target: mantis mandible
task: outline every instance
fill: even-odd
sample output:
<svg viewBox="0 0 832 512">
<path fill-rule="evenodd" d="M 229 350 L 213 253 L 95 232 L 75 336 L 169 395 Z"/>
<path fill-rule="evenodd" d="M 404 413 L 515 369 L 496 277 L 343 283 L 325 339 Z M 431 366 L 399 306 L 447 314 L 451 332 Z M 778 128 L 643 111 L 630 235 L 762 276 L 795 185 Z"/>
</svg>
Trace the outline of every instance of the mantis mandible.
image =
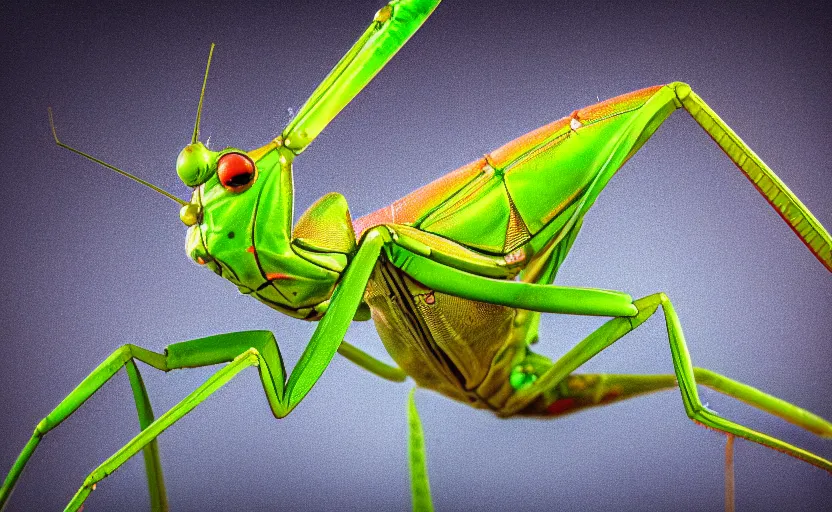
<svg viewBox="0 0 832 512">
<path fill-rule="evenodd" d="M 573 131 L 577 134 L 580 133 L 579 131 L 582 127 L 583 126 L 579 126 Z M 522 381 L 521 384 L 519 385 L 522 385 Z M 352 263 L 349 264 L 352 265 Z M 569 124 L 571 125 L 571 123 Z M 571 126 L 569 127 L 571 128 Z"/>
</svg>

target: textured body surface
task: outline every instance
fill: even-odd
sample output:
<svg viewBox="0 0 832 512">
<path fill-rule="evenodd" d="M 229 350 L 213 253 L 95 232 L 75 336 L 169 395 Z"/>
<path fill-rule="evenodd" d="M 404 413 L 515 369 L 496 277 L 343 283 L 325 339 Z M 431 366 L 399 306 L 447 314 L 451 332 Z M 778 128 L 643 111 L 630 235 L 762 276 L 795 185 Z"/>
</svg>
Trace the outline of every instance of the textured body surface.
<svg viewBox="0 0 832 512">
<path fill-rule="evenodd" d="M 388 262 L 382 261 L 377 265 L 368 287 L 366 299 L 373 312 L 373 319 L 385 348 L 395 362 L 421 386 L 478 408 L 495 408 L 500 406 L 491 400 L 494 390 L 488 388 L 480 389 L 489 375 L 501 384 L 498 389 L 505 393 L 509 391 L 508 370 L 504 364 L 494 367 L 493 362 L 498 353 L 517 338 L 513 327 L 515 312 L 513 308 L 473 301 L 435 292 L 419 284 Z"/>
<path fill-rule="evenodd" d="M 439 253 L 457 255 L 460 259 L 503 260 L 503 278 L 511 279 L 538 259 L 561 255 L 545 281 L 551 282 L 577 233 L 581 219 L 608 180 L 676 107 L 673 87 L 655 86 L 614 98 L 580 110 L 529 133 L 456 170 L 383 209 L 354 221 L 358 235 L 374 225 L 386 224 L 406 236 L 417 236 Z M 512 367 L 527 364 L 526 334 L 529 320 L 514 309 L 434 292 L 384 260 L 378 263 L 368 286 L 367 299 L 376 327 L 389 355 L 420 385 L 476 407 L 499 411 L 514 390 L 508 383 Z M 551 364 L 546 358 L 531 353 L 538 374 Z M 405 224 L 437 236 L 431 236 L 396 225 Z"/>
<path fill-rule="evenodd" d="M 626 139 L 628 126 L 641 112 L 641 108 L 662 86 L 655 86 L 621 96 L 574 112 L 570 115 L 535 130 L 419 189 L 392 204 L 355 221 L 356 233 L 360 234 L 369 227 L 384 223 L 405 223 L 444 237 L 471 248 L 494 254 L 507 254 L 526 243 L 556 216 L 580 199 L 601 169 L 608 171 L 607 181 L 618 166 L 604 167 L 622 139 Z M 641 125 L 630 128 L 638 133 L 635 142 L 622 151 L 627 156 L 635 152 L 674 108 L 668 96 L 659 99 Z"/>
<path fill-rule="evenodd" d="M 46 151 L 44 104 L 60 108 L 61 133 L 170 188 L 178 187 L 169 167 L 193 121 L 193 98 L 207 39 L 181 30 L 183 18 L 218 38 L 227 65 L 241 68 L 216 75 L 205 120 L 211 138 L 253 148 L 284 125 L 279 109 L 298 106 L 380 4 L 372 2 L 337 15 L 296 3 L 291 14 L 272 16 L 274 4 L 247 6 L 255 14 L 243 30 L 226 30 L 242 7 L 156 11 L 152 19 L 134 3 L 109 13 L 98 8 L 10 13 L 20 23 L 7 33 L 14 74 L 6 119 L 7 164 L 17 186 L 4 189 L 9 242 L 1 248 L 10 273 L 24 278 L 7 281 L 4 376 L 4 460 L 11 460 L 47 404 L 57 403 L 112 348 L 125 341 L 161 347 L 197 335 L 244 328 L 275 329 L 289 358 L 296 357 L 311 333 L 307 324 L 275 318 L 274 312 L 235 295 L 230 284 L 206 278 L 181 256 L 181 225 L 156 198 L 54 150 Z M 516 9 L 512 16 L 447 1 L 444 14 L 321 138 L 297 172 L 299 211 L 330 190 L 342 190 L 357 215 L 377 209 L 444 172 L 571 109 L 653 83 L 680 77 L 696 85 L 829 226 L 828 180 L 818 179 L 829 161 L 823 60 L 828 53 L 828 22 L 791 5 L 749 11 L 720 2 L 706 7 L 679 6 L 672 10 L 572 4 Z M 701 363 L 784 395 L 828 417 L 828 276 L 690 120 L 676 115 L 598 202 L 558 279 L 562 283 L 611 287 L 641 295 L 664 289 L 679 303 L 690 341 Z M 675 392 L 555 422 L 494 422 L 492 417 L 426 393 L 420 396 L 439 507 L 506 510 L 522 495 L 530 507 L 635 509 L 649 493 L 660 508 L 719 508 L 721 449 L 715 436 L 684 421 Z M 169 430 L 162 439 L 171 495 L 179 508 L 354 508 L 405 509 L 408 501 L 402 460 L 404 386 L 385 386 L 338 359 L 292 420 L 276 423 L 263 405 L 254 372 L 197 410 L 188 425 Z M 72 493 L 86 470 L 119 448 L 135 419 L 125 382 L 114 381 L 74 422 L 69 421 L 15 495 L 21 509 L 50 508 Z M 741 504 L 757 510 L 808 509 L 828 499 L 828 477 L 792 459 L 747 445 L 739 461 Z M 593 371 L 668 371 L 659 320 L 651 331 L 593 362 Z M 103 508 L 146 508 L 141 464 L 126 465 L 94 494 Z M 540 350 L 555 356 L 578 339 L 591 321 L 548 315 Z M 176 376 L 146 374 L 158 408 L 169 406 L 207 377 L 205 370 Z M 384 357 L 371 324 L 357 325 L 347 338 Z M 228 484 L 242 478 L 259 491 L 240 493 Z M 34 173 L 20 181 L 19 169 L 61 169 Z M 805 443 L 822 452 L 829 446 L 808 436 Z M 552 457 L 557 459 L 558 487 L 551 485 Z M 724 411 L 735 406 L 712 398 L 711 406 Z M 162 68 L 152 73 L 141 62 L 156 62 Z M 759 30 L 736 31 L 751 20 Z M 592 30 L 574 21 L 592 19 Z"/>
</svg>

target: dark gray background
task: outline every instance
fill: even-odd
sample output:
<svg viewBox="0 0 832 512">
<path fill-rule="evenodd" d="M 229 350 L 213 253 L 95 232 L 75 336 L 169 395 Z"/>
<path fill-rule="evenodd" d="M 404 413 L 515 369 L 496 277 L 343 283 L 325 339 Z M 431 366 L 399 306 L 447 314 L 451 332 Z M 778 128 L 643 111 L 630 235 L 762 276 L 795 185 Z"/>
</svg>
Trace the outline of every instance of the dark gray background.
<svg viewBox="0 0 832 512">
<path fill-rule="evenodd" d="M 187 191 L 174 174 L 175 158 L 190 136 L 208 45 L 217 42 L 201 130 L 214 146 L 259 147 L 278 133 L 324 75 L 364 29 L 382 1 L 229 3 L 193 2 L 166 8 L 136 1 L 99 6 L 5 2 L 0 7 L 2 86 L 2 306 L 0 321 L 0 474 L 8 469 L 38 421 L 114 348 L 127 341 L 157 350 L 172 342 L 231 330 L 272 329 L 291 367 L 315 326 L 279 316 L 185 258 L 184 233 L 174 203 L 51 144 L 45 108 L 52 105 L 62 139 L 185 197 Z M 380 75 L 296 162 L 297 216 L 324 192 L 344 192 L 356 218 L 524 133 L 587 104 L 657 83 L 686 80 L 743 136 L 827 227 L 832 227 L 829 78 L 830 18 L 820 4 L 707 2 L 674 9 L 665 3 L 517 2 L 446 2 Z M 558 281 L 562 284 L 619 289 L 638 296 L 665 290 L 676 304 L 696 364 L 728 374 L 832 419 L 831 276 L 690 118 L 678 112 L 610 184 L 590 214 Z M 721 510 L 724 437 L 689 422 L 677 392 L 668 392 L 552 421 L 500 420 L 430 393 L 418 392 L 437 510 Z M 405 404 L 410 385 L 383 382 L 337 357 L 308 398 L 283 422 L 272 419 L 255 371 L 247 371 L 159 438 L 172 510 L 403 510 L 409 508 Z M 46 437 L 20 481 L 9 510 L 60 509 L 94 467 L 136 434 L 137 425 L 126 377 L 121 373 L 65 424 Z M 741 440 L 737 443 L 737 510 L 812 510 L 832 502 L 831 475 L 781 454 Z M 672 369 L 662 320 L 658 317 L 586 365 L 589 372 L 667 372 Z M 86 510 L 145 510 L 148 502 L 141 458 L 135 458 L 100 485 Z M 831 458 L 832 444 L 703 389 L 702 397 L 717 411 Z M 207 378 L 214 368 L 162 374 L 146 368 L 144 373 L 157 413 L 166 410 Z M 602 320 L 546 317 L 538 350 L 556 358 Z M 385 354 L 370 324 L 353 326 L 347 339 L 379 357 Z"/>
</svg>

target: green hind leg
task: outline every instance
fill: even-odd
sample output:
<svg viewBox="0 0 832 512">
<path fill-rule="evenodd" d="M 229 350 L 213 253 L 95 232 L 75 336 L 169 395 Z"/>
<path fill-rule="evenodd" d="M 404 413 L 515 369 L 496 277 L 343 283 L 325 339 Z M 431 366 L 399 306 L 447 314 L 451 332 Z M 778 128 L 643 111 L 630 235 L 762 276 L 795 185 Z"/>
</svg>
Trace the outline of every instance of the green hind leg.
<svg viewBox="0 0 832 512">
<path fill-rule="evenodd" d="M 779 178 L 740 138 L 687 84 L 677 82 L 667 85 L 673 89 L 680 104 L 709 135 L 744 174 L 824 266 L 832 272 L 832 237 L 814 216 Z"/>
<path fill-rule="evenodd" d="M 56 427 L 75 411 L 123 367 L 126 369 L 134 395 L 139 418 L 140 427 L 144 430 L 153 420 L 153 413 L 148 396 L 134 359 L 144 362 L 160 370 L 165 370 L 164 356 L 133 345 L 124 345 L 114 352 L 94 370 L 48 415 L 39 423 L 9 472 L 0 490 L 0 509 L 5 505 L 22 471 L 44 435 Z M 157 443 L 154 441 L 145 447 L 144 453 L 151 505 L 154 511 L 167 510 L 167 501 Z"/>
<path fill-rule="evenodd" d="M 676 388 L 676 376 L 672 374 L 650 375 L 606 374 L 572 374 L 556 384 L 542 391 L 538 399 L 519 413 L 525 415 L 559 416 L 580 411 L 587 408 L 605 405 L 658 391 Z"/>
<path fill-rule="evenodd" d="M 616 374 L 572 374 L 556 385 L 542 392 L 539 399 L 522 413 L 525 414 L 564 415 L 589 407 L 604 405 L 658 391 L 675 388 L 677 381 L 675 374 L 646 375 Z M 832 423 L 810 412 L 750 386 L 703 368 L 693 367 L 693 374 L 697 384 L 706 386 L 720 393 L 738 400 L 782 419 L 822 437 L 832 437 Z"/>
<path fill-rule="evenodd" d="M 670 376 L 570 376 L 574 370 L 645 321 L 661 306 L 664 311 L 675 372 L 675 379 L 680 389 L 686 412 L 693 421 L 728 434 L 735 435 L 791 455 L 832 473 L 832 462 L 812 453 L 770 436 L 723 418 L 705 407 L 699 399 L 696 386 L 700 383 L 792 423 L 822 437 L 832 438 L 832 423 L 792 404 L 708 370 L 693 367 L 678 318 L 667 296 L 660 293 L 635 301 L 639 313 L 634 317 L 622 317 L 611 320 L 578 344 L 543 373 L 531 384 L 517 391 L 499 413 L 503 415 L 522 414 L 562 414 L 583 407 L 603 404 L 671 386 Z"/>
</svg>

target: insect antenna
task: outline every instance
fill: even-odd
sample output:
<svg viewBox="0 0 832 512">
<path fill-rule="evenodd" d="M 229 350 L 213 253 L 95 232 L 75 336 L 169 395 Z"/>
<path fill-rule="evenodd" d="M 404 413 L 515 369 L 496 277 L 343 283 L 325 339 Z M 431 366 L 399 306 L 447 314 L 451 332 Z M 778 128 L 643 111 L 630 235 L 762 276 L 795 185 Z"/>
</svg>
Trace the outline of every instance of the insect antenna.
<svg viewBox="0 0 832 512">
<path fill-rule="evenodd" d="M 196 143 L 198 139 L 200 122 L 204 96 L 212 57 L 215 45 L 215 43 L 211 43 L 208 59 L 205 72 L 201 91 L 198 106 L 196 120 L 192 137 L 191 144 Z"/>
<path fill-rule="evenodd" d="M 79 150 L 63 143 L 58 139 L 54 123 L 52 110 L 49 106 L 48 111 L 50 127 L 55 141 L 57 145 L 80 155 L 88 159 L 112 170 L 154 190 L 176 202 L 183 206 L 189 203 L 160 188 L 127 172 L 105 162 Z"/>
</svg>

